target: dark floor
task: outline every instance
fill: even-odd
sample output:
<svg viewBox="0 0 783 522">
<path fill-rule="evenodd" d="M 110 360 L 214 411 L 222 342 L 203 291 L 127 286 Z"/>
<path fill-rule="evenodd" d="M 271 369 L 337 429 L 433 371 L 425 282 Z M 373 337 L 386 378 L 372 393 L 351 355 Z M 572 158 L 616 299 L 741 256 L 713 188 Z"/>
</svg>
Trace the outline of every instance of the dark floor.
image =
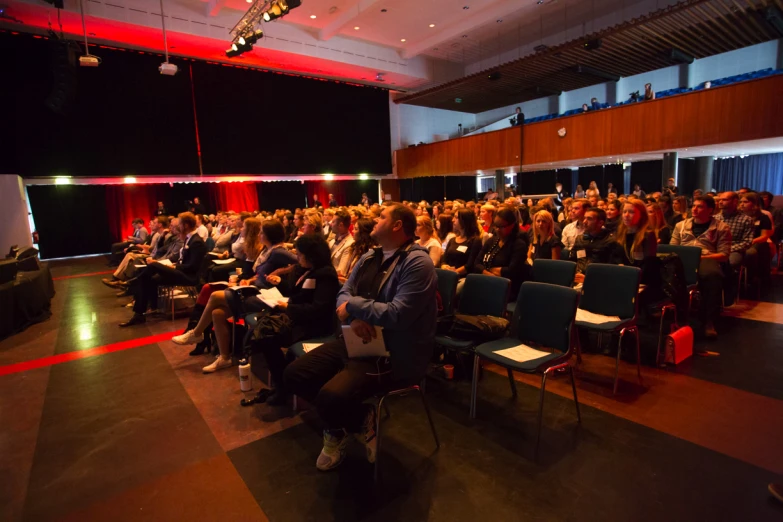
<svg viewBox="0 0 783 522">
<path fill-rule="evenodd" d="M 512 401 L 505 374 L 490 366 L 482 373 L 476 421 L 468 419 L 469 383 L 428 379 L 427 394 L 441 441 L 438 452 L 417 396 L 389 399 L 391 417 L 383 422 L 382 488 L 372 488 L 372 471 L 357 443 L 351 447 L 349 459 L 335 472 L 319 473 L 314 465 L 321 443 L 318 418 L 309 410 L 299 414 L 266 406 L 239 408 L 240 392 L 234 368 L 211 375 L 200 374 L 209 357 L 187 357 L 187 349 L 166 341 L 133 347 L 0 376 L 0 521 L 95 520 L 181 521 L 265 520 L 291 522 L 302 520 L 585 521 L 783 521 L 783 506 L 766 493 L 769 481 L 783 481 L 783 452 L 779 451 L 783 422 L 783 313 L 779 275 L 762 303 L 747 302 L 727 310 L 717 342 L 699 345 L 721 353 L 713 358 L 694 357 L 674 369 L 643 368 L 643 384 L 637 383 L 634 363 L 622 363 L 620 394 L 611 395 L 612 358 L 598 354 L 586 355 L 577 380 L 583 423 L 578 425 L 568 379 L 558 375 L 547 384 L 540 462 L 533 461 L 538 385 L 535 379 L 519 377 L 519 398 Z M 185 319 L 158 318 L 129 330 L 116 327 L 130 313 L 94 273 L 107 271 L 103 258 L 51 263 L 57 292 L 52 318 L 0 343 L 0 371 L 14 364 L 143 338 L 181 331 Z"/>
</svg>

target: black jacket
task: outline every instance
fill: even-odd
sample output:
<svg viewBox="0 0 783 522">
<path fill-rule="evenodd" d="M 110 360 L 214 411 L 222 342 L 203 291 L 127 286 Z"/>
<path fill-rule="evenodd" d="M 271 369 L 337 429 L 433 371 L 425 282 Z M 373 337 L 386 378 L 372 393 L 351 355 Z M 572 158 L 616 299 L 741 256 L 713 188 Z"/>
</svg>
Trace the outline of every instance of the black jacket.
<svg viewBox="0 0 783 522">
<path fill-rule="evenodd" d="M 309 271 L 299 266 L 291 273 L 281 289 L 282 293 L 290 298 L 285 312 L 293 321 L 292 335 L 294 342 L 304 339 L 324 336 L 335 332 L 336 326 L 336 298 L 341 286 L 334 267 L 328 265 Z"/>
<path fill-rule="evenodd" d="M 194 230 L 191 236 L 183 248 L 180 260 L 177 264 L 176 269 L 191 277 L 196 277 L 201 269 L 204 258 L 207 254 L 207 248 L 205 243 Z"/>
<path fill-rule="evenodd" d="M 624 249 L 616 240 L 615 236 L 604 228 L 595 237 L 585 234 L 578 238 L 575 243 L 569 254 L 569 260 L 573 261 L 577 263 L 577 273 L 584 273 L 587 266 L 591 263 L 597 263 L 620 264 L 624 262 L 625 256 Z"/>
<path fill-rule="evenodd" d="M 509 299 L 515 301 L 520 287 L 528 273 L 527 255 L 528 251 L 528 235 L 521 232 L 514 241 L 506 241 L 493 257 L 492 252 L 500 240 L 498 236 L 489 239 L 484 245 L 479 254 L 473 269 L 474 273 L 482 274 L 484 270 L 488 271 L 492 268 L 501 267 L 501 276 L 510 280 L 511 284 Z"/>
</svg>

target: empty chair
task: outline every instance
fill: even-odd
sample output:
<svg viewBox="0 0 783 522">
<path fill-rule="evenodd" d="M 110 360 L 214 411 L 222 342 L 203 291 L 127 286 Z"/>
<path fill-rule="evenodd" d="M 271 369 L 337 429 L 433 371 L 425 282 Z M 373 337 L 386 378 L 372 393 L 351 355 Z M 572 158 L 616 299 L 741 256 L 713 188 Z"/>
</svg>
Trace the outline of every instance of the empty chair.
<svg viewBox="0 0 783 522">
<path fill-rule="evenodd" d="M 603 316 L 617 317 L 618 320 L 607 321 L 598 323 L 577 319 L 576 324 L 579 328 L 596 331 L 600 334 L 619 333 L 619 339 L 613 389 L 613 393 L 617 392 L 619 373 L 619 363 L 623 336 L 629 332 L 635 333 L 637 352 L 637 373 L 641 384 L 640 347 L 637 323 L 638 309 L 638 294 L 641 272 L 640 268 L 605 264 L 593 263 L 587 266 L 579 309 Z"/>
<path fill-rule="evenodd" d="M 442 312 L 444 315 L 452 313 L 456 296 L 456 290 L 459 279 L 459 274 L 451 270 L 435 269 L 438 280 L 438 291 L 440 295 L 443 308 Z"/>
<path fill-rule="evenodd" d="M 471 418 L 475 418 L 480 359 L 487 360 L 506 368 L 513 398 L 517 395 L 516 385 L 513 377 L 513 371 L 524 373 L 541 375 L 541 386 L 539 400 L 538 423 L 535 451 L 535 456 L 537 460 L 539 446 L 546 379 L 548 374 L 557 369 L 569 368 L 578 422 L 581 422 L 573 371 L 569 361 L 572 355 L 572 333 L 578 298 L 578 291 L 570 288 L 534 282 L 526 282 L 521 285 L 517 310 L 512 320 L 515 328 L 515 334 L 511 337 L 481 344 L 475 350 L 470 412 Z M 517 353 L 503 352 L 524 345 Z"/>
<path fill-rule="evenodd" d="M 685 280 L 689 294 L 689 304 L 688 308 L 690 311 L 694 295 L 698 293 L 698 272 L 701 259 L 701 249 L 693 246 L 667 245 L 662 244 L 658 246 L 658 253 L 676 253 L 680 258 L 683 264 Z"/>
</svg>

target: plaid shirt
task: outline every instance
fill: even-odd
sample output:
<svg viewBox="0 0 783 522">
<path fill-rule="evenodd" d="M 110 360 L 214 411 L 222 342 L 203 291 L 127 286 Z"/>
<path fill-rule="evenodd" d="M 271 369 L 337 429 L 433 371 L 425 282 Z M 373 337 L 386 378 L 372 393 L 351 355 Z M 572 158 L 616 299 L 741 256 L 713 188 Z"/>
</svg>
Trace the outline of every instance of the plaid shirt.
<svg viewBox="0 0 783 522">
<path fill-rule="evenodd" d="M 693 232 L 693 218 L 689 218 L 678 223 L 674 229 L 670 244 L 674 245 L 693 246 L 701 248 L 702 255 L 708 255 L 717 253 L 729 256 L 732 244 L 732 235 L 728 226 L 724 223 L 716 219 L 712 219 L 707 230 L 697 238 Z"/>
<path fill-rule="evenodd" d="M 744 253 L 752 244 L 754 228 L 752 219 L 743 213 L 737 212 L 732 215 L 727 217 L 722 213 L 714 217 L 728 226 L 731 232 L 732 243 L 731 248 L 731 252 L 737 252 Z"/>
</svg>

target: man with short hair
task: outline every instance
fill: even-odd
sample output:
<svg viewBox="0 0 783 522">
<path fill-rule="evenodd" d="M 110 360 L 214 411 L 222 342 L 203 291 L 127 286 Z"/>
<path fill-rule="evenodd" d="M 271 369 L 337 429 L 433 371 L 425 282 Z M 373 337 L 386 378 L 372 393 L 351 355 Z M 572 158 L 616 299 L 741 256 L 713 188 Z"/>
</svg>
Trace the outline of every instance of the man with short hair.
<svg viewBox="0 0 783 522">
<path fill-rule="evenodd" d="M 144 220 L 140 218 L 133 218 L 132 225 L 134 230 L 132 235 L 127 237 L 124 241 L 112 244 L 111 249 L 110 264 L 115 265 L 120 262 L 125 250 L 130 246 L 144 243 L 147 239 L 149 234 L 148 230 L 144 226 Z"/>
<path fill-rule="evenodd" d="M 374 395 L 418 383 L 424 376 L 433 350 L 437 311 L 436 299 L 437 281 L 434 267 L 426 249 L 415 243 L 416 217 L 409 208 L 398 203 L 384 207 L 372 233 L 373 239 L 380 245 L 362 256 L 337 297 L 337 315 L 340 321 L 366 342 L 377 336 L 375 327 L 380 327 L 388 357 L 372 357 L 350 358 L 343 339 L 325 343 L 291 363 L 284 372 L 285 387 L 314 405 L 325 425 L 323 448 L 315 464 L 319 470 L 326 471 L 339 465 L 344 458 L 349 433 L 354 433 L 366 447 L 368 461 L 374 462 L 377 445 L 375 434 L 376 413 L 374 406 L 362 403 Z"/>
<path fill-rule="evenodd" d="M 169 214 L 168 213 L 162 201 L 158 201 L 156 210 L 155 214 L 158 216 L 166 216 Z"/>
<path fill-rule="evenodd" d="M 588 207 L 588 201 L 585 199 L 575 199 L 571 204 L 569 211 L 569 217 L 572 221 L 565 226 L 562 232 L 562 243 L 564 248 L 570 250 L 573 248 L 577 238 L 584 234 L 584 222 L 585 212 Z"/>
<path fill-rule="evenodd" d="M 607 196 L 608 198 L 609 194 L 615 194 L 615 197 L 618 193 L 617 189 L 613 186 L 613 183 L 609 182 L 607 185 Z"/>
<path fill-rule="evenodd" d="M 334 238 L 329 240 L 329 244 L 332 264 L 337 272 L 339 277 L 347 277 L 352 255 L 351 247 L 354 243 L 354 240 L 350 233 L 351 219 L 350 212 L 340 209 L 335 212 L 331 222 L 331 229 L 334 234 Z"/>
<path fill-rule="evenodd" d="M 672 177 L 667 180 L 666 186 L 662 188 L 662 193 L 668 196 L 673 199 L 678 195 L 678 188 L 675 184 L 675 178 Z"/>
<path fill-rule="evenodd" d="M 568 192 L 563 190 L 563 186 L 561 182 L 556 182 L 555 186 L 556 192 L 555 199 L 554 197 L 554 202 L 557 208 L 558 212 L 562 209 L 563 205 L 563 200 L 569 197 Z"/>
<path fill-rule="evenodd" d="M 736 192 L 724 192 L 718 195 L 718 201 L 721 212 L 715 217 L 728 226 L 731 232 L 732 244 L 729 259 L 730 265 L 736 269 L 741 265 L 744 258 L 745 252 L 751 245 L 753 238 L 753 221 L 750 217 L 739 211 L 739 198 Z"/>
<path fill-rule="evenodd" d="M 169 230 L 169 218 L 166 216 L 157 216 L 150 224 L 152 234 L 150 244 L 140 244 L 140 252 L 128 252 L 114 273 L 111 279 L 103 278 L 102 283 L 113 288 L 117 287 L 117 282 L 127 280 L 135 276 L 137 270 L 134 265 L 149 256 L 154 257 L 158 255 L 162 256 L 171 240 L 172 236 Z"/>
<path fill-rule="evenodd" d="M 191 213 L 187 212 L 179 215 L 180 233 L 183 243 L 177 263 L 173 266 L 167 266 L 160 262 L 151 263 L 136 280 L 134 295 L 135 301 L 133 308 L 134 314 L 132 318 L 126 322 L 120 324 L 121 328 L 146 322 L 145 315 L 148 305 L 157 306 L 157 287 L 163 285 L 196 286 L 198 282 L 198 275 L 207 252 L 205 243 L 196 232 L 196 217 Z"/>
<path fill-rule="evenodd" d="M 329 208 L 335 208 L 339 206 L 339 205 L 334 195 L 335 194 L 329 194 L 328 197 L 329 199 L 328 204 Z"/>
<path fill-rule="evenodd" d="M 606 213 L 602 208 L 590 207 L 584 213 L 584 232 L 581 236 L 577 237 L 573 247 L 569 252 L 569 260 L 576 263 L 575 283 L 580 283 L 584 282 L 584 273 L 589 263 L 602 263 L 619 264 L 623 259 L 624 252 L 622 247 L 611 232 L 604 227 L 606 220 Z"/>
<path fill-rule="evenodd" d="M 497 199 L 498 195 L 490 186 L 487 191 L 485 195 L 485 200 L 488 201 L 492 201 L 496 199 Z"/>
<path fill-rule="evenodd" d="M 701 297 L 699 313 L 707 338 L 718 337 L 714 325 L 719 315 L 722 301 L 724 276 L 720 263 L 728 262 L 732 245 L 732 235 L 729 226 L 714 217 L 713 212 L 715 205 L 714 199 L 708 196 L 696 196 L 692 206 L 692 217 L 679 222 L 675 227 L 670 244 L 700 247 L 702 254 L 698 272 L 699 278 L 698 284 Z"/>
</svg>

